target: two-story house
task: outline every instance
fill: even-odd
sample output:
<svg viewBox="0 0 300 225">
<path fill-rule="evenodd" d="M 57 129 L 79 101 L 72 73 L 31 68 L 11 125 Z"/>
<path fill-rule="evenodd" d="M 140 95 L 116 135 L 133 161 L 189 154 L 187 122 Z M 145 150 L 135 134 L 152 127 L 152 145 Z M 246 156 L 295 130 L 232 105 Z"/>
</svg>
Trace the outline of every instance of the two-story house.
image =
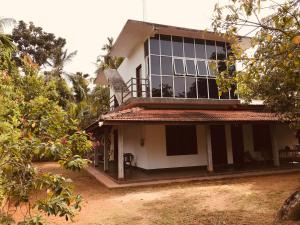
<svg viewBox="0 0 300 225">
<path fill-rule="evenodd" d="M 287 124 L 281 123 L 276 115 L 265 110 L 264 105 L 260 104 L 243 105 L 235 92 L 236 86 L 232 85 L 228 92 L 220 94 L 216 80 L 216 71 L 227 69 L 224 61 L 230 53 L 230 40 L 222 35 L 211 32 L 143 22 L 128 20 L 117 39 L 109 55 L 125 58 L 117 70 L 107 70 L 100 74 L 97 79 L 98 83 L 109 85 L 111 98 L 111 111 L 104 115 L 95 123 L 88 127 L 88 131 L 93 132 L 100 143 L 100 153 L 103 157 L 103 170 L 119 179 L 124 179 L 124 159 L 130 161 L 134 167 L 149 174 L 154 171 L 176 168 L 176 171 L 186 168 L 211 172 L 229 168 L 242 169 L 262 164 L 280 166 L 280 150 L 287 146 L 291 148 L 298 143 L 295 133 Z M 241 45 L 246 48 L 250 38 L 240 37 Z"/>
</svg>

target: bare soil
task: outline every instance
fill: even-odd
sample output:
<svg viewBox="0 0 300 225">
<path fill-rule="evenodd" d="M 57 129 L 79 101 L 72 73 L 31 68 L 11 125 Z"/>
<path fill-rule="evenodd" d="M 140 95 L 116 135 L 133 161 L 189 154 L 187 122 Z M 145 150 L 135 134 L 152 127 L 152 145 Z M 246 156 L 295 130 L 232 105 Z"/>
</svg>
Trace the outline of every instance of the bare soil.
<svg viewBox="0 0 300 225">
<path fill-rule="evenodd" d="M 277 212 L 284 201 L 289 195 L 300 187 L 300 173 L 256 177 L 218 181 L 206 182 L 195 182 L 157 186 L 111 190 L 107 189 L 85 171 L 79 172 L 72 172 L 61 169 L 56 163 L 40 163 L 39 168 L 45 171 L 62 174 L 71 178 L 74 183 L 75 192 L 81 194 L 84 199 L 81 212 L 74 218 L 74 222 L 66 222 L 64 219 L 51 217 L 47 218 L 48 224 L 65 224 L 96 225 L 280 225 L 285 225 L 300 224 L 300 222 L 291 221 L 281 222 L 275 220 Z"/>
</svg>

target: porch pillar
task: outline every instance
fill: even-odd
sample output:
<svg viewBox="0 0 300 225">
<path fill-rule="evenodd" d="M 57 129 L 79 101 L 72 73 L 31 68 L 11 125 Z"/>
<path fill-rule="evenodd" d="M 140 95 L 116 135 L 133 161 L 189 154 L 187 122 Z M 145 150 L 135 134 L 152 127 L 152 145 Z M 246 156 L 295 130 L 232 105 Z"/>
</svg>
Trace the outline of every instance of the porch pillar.
<svg viewBox="0 0 300 225">
<path fill-rule="evenodd" d="M 107 135 L 109 134 L 105 133 L 104 136 L 103 141 L 104 139 L 103 147 L 104 145 L 104 152 L 103 150 L 104 154 L 103 158 L 104 162 L 104 171 L 108 171 L 108 160 L 109 162 L 108 158 L 109 160 L 108 155 L 108 150 L 107 139 Z"/>
<path fill-rule="evenodd" d="M 118 135 L 119 135 L 118 139 L 119 143 L 118 152 L 118 179 L 124 179 L 124 156 L 123 158 L 124 149 L 123 142 L 124 130 L 123 126 L 120 126 L 118 129 Z"/>
<path fill-rule="evenodd" d="M 210 125 L 206 125 L 206 139 L 207 155 L 207 168 L 208 172 L 213 172 L 214 168 L 213 170 L 213 162 L 212 153 L 211 136 L 211 132 Z"/>
<path fill-rule="evenodd" d="M 230 124 L 226 124 L 225 127 L 226 142 L 227 156 L 227 163 L 229 164 L 233 164 L 233 159 L 232 144 L 231 127 L 231 125 Z"/>
<path fill-rule="evenodd" d="M 271 132 L 270 131 L 271 135 L 272 148 L 273 160 L 274 166 L 280 166 L 279 152 L 278 143 L 276 137 L 276 125 L 272 125 L 270 126 Z"/>
<path fill-rule="evenodd" d="M 98 150 L 98 148 L 95 148 L 94 153 L 94 167 L 97 167 L 99 164 Z"/>
</svg>

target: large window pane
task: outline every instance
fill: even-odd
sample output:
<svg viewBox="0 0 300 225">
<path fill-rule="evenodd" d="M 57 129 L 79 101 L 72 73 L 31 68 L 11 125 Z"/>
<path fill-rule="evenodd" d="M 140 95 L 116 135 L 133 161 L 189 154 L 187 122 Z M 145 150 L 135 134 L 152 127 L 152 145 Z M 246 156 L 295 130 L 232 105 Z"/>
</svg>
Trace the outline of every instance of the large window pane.
<svg viewBox="0 0 300 225">
<path fill-rule="evenodd" d="M 195 39 L 195 44 L 196 58 L 206 59 L 205 48 L 205 41 L 203 40 Z"/>
<path fill-rule="evenodd" d="M 174 56 L 183 57 L 183 38 L 181 37 L 174 36 L 172 37 L 173 49 L 173 54 Z"/>
<path fill-rule="evenodd" d="M 184 65 L 183 63 L 183 59 L 174 59 L 174 64 L 175 74 L 178 75 L 184 75 L 185 73 Z"/>
<path fill-rule="evenodd" d="M 216 42 L 217 55 L 217 59 L 220 60 L 224 60 L 226 57 L 226 47 L 224 42 Z"/>
<path fill-rule="evenodd" d="M 162 75 L 171 75 L 175 74 L 173 72 L 172 60 L 172 57 L 170 57 L 162 56 L 161 59 L 161 63 Z"/>
<path fill-rule="evenodd" d="M 196 78 L 188 77 L 186 77 L 186 86 L 187 98 L 197 98 L 196 82 Z"/>
<path fill-rule="evenodd" d="M 183 77 L 174 77 L 174 87 L 175 97 L 181 98 L 185 98 L 185 78 Z"/>
<path fill-rule="evenodd" d="M 161 76 L 153 76 L 152 74 L 151 78 L 152 88 L 152 97 L 161 97 Z"/>
<path fill-rule="evenodd" d="M 212 98 L 219 99 L 218 92 L 218 87 L 215 79 L 208 79 L 209 87 L 209 98 Z"/>
<path fill-rule="evenodd" d="M 167 55 L 172 56 L 171 43 L 171 36 L 165 35 L 160 35 L 160 39 L 161 51 L 161 55 Z"/>
<path fill-rule="evenodd" d="M 224 61 L 220 61 L 216 62 L 218 63 L 218 72 L 220 73 L 226 70 L 227 70 L 226 62 Z"/>
<path fill-rule="evenodd" d="M 206 45 L 207 59 L 216 59 L 216 52 L 215 41 L 206 41 Z"/>
<path fill-rule="evenodd" d="M 198 73 L 199 76 L 204 76 L 208 75 L 207 67 L 206 66 L 206 62 L 204 61 L 197 61 L 197 65 Z"/>
<path fill-rule="evenodd" d="M 233 99 L 238 99 L 238 97 L 235 93 L 236 89 L 236 84 L 232 84 L 231 86 L 230 93 L 230 98 Z"/>
<path fill-rule="evenodd" d="M 160 71 L 160 57 L 158 56 L 151 55 L 151 74 L 155 74 L 159 75 L 161 74 Z"/>
<path fill-rule="evenodd" d="M 165 97 L 173 97 L 173 76 L 164 76 L 166 77 L 162 77 L 162 96 Z"/>
<path fill-rule="evenodd" d="M 208 61 L 208 65 L 209 73 L 210 76 L 216 76 L 217 72 L 217 66 L 216 61 Z"/>
<path fill-rule="evenodd" d="M 207 82 L 207 79 L 205 78 L 199 78 L 197 79 L 198 91 L 198 98 L 208 98 Z"/>
<path fill-rule="evenodd" d="M 232 52 L 231 45 L 228 43 L 226 43 L 226 57 L 229 58 L 229 56 L 233 54 Z"/>
<path fill-rule="evenodd" d="M 184 38 L 184 47 L 185 57 L 194 58 L 195 58 L 194 43 L 194 39 L 190 38 Z"/>
<path fill-rule="evenodd" d="M 155 36 L 150 38 L 150 53 L 153 54 L 160 54 L 159 47 L 159 35 L 155 35 Z"/>
<path fill-rule="evenodd" d="M 196 75 L 196 70 L 195 61 L 193 60 L 186 60 L 186 63 L 187 75 L 194 75 L 192 76 Z"/>
<path fill-rule="evenodd" d="M 221 96 L 219 97 L 222 99 L 229 99 L 229 92 L 222 92 Z"/>
</svg>

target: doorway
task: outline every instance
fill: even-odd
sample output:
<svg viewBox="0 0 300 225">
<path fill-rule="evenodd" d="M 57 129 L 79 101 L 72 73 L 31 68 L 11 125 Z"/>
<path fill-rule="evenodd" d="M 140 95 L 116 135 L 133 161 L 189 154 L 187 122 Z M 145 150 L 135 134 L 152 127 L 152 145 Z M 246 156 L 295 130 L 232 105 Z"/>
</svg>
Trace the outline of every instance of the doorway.
<svg viewBox="0 0 300 225">
<path fill-rule="evenodd" d="M 227 150 L 226 145 L 225 126 L 223 125 L 211 125 L 211 137 L 212 155 L 214 167 L 216 165 L 226 165 L 227 163 Z"/>
<path fill-rule="evenodd" d="M 234 165 L 242 165 L 244 162 L 244 149 L 243 132 L 242 125 L 236 124 L 232 124 L 231 127 L 231 135 L 232 143 L 233 161 Z"/>
<path fill-rule="evenodd" d="M 141 79 L 141 75 L 142 69 L 141 71 L 142 66 L 140 64 L 136 69 L 136 85 L 137 97 L 142 97 L 142 86 Z"/>
<path fill-rule="evenodd" d="M 117 167 L 118 165 L 118 157 L 119 159 L 118 154 L 119 156 L 118 151 L 118 130 L 114 130 L 113 133 L 113 137 L 114 149 L 113 147 L 114 151 L 114 163 Z"/>
<path fill-rule="evenodd" d="M 264 161 L 268 161 L 272 160 L 273 156 L 272 150 L 272 146 L 271 137 L 270 128 L 268 124 L 256 124 L 252 126 L 253 130 L 253 140 L 254 150 L 255 152 L 259 152 L 262 157 Z"/>
</svg>

